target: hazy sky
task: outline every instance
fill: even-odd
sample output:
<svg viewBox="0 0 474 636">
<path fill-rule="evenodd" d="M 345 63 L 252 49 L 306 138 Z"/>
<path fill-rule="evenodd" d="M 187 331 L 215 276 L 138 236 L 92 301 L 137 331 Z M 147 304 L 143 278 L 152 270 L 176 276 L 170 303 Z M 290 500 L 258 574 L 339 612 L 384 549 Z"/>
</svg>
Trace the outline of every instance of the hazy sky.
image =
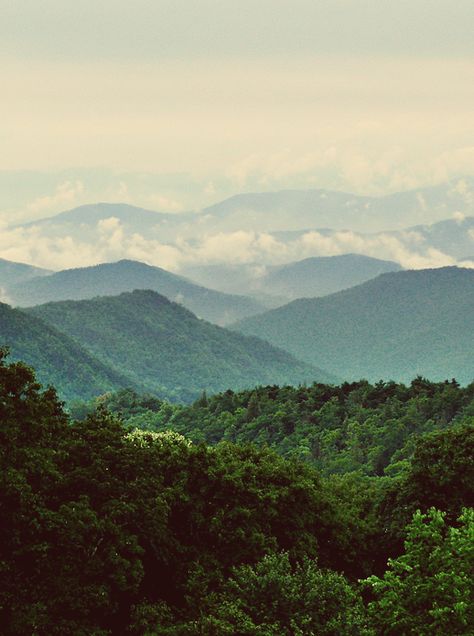
<svg viewBox="0 0 474 636">
<path fill-rule="evenodd" d="M 454 176 L 474 174 L 474 3 L 470 0 L 351 0 L 169 0 L 75 0 L 0 0 L 0 208 L 6 216 L 16 213 L 20 219 L 39 216 L 95 199 L 126 200 L 150 207 L 173 210 L 199 207 L 236 191 L 293 187 L 327 187 L 367 193 L 387 192 L 439 182 Z M 138 173 L 148 179 L 145 197 L 135 185 Z"/>
</svg>

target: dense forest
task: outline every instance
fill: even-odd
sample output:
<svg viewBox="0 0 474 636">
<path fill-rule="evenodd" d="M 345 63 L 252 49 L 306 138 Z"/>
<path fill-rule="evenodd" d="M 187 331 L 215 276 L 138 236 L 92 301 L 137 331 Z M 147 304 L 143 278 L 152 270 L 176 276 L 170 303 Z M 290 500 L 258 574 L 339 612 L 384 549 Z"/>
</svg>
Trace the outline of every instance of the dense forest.
<svg viewBox="0 0 474 636">
<path fill-rule="evenodd" d="M 182 635 L 335 636 L 472 635 L 474 623 L 473 582 L 474 407 L 472 386 L 462 390 L 456 383 L 433 384 L 418 380 L 409 387 L 360 383 L 336 388 L 319 385 L 306 389 L 269 387 L 236 394 L 229 392 L 201 399 L 191 407 L 178 407 L 127 391 L 103 397 L 96 408 L 77 404 L 68 414 L 52 388 L 41 390 L 31 369 L 18 362 L 8 364 L 3 355 L 0 364 L 1 485 L 0 490 L 0 622 L 4 635 Z M 319 447 L 303 433 L 311 429 L 335 433 L 333 445 Z M 284 428 L 296 452 L 285 448 L 279 427 Z M 251 437 L 253 429 L 268 429 L 268 438 Z M 361 456 L 347 450 L 358 438 Z M 189 438 L 177 432 L 178 424 L 189 431 Z M 236 418 L 234 429 L 223 417 Z M 213 418 L 221 423 L 208 432 Z M 308 443 L 309 454 L 297 450 Z M 370 439 L 362 437 L 365 422 Z"/>
<path fill-rule="evenodd" d="M 101 407 L 119 415 L 128 427 L 154 431 L 175 430 L 193 441 L 214 445 L 221 441 L 270 447 L 280 455 L 309 462 L 324 474 L 340 474 L 357 471 L 369 476 L 395 476 L 407 468 L 418 439 L 425 434 L 470 422 L 474 416 L 474 384 L 462 388 L 455 380 L 435 383 L 419 377 L 406 386 L 392 382 L 380 382 L 374 385 L 364 381 L 333 386 L 316 383 L 309 387 L 269 386 L 236 392 L 230 390 L 208 397 L 205 393 L 191 406 L 173 405 L 149 395 L 140 395 L 130 389 L 105 394 L 89 402 L 76 402 L 71 405 L 72 415 L 79 419 Z"/>
<path fill-rule="evenodd" d="M 295 359 L 292 355 L 258 338 L 245 336 L 199 319 L 187 309 L 150 290 L 136 290 L 130 293 L 79 301 L 68 301 L 49 303 L 23 310 L 29 315 L 37 317 L 73 340 L 91 355 L 116 373 L 129 378 L 129 384 L 176 401 L 193 401 L 205 389 L 215 392 L 231 387 L 235 389 L 250 387 L 260 383 L 274 382 L 297 384 L 313 378 L 329 382 L 335 381 L 335 377 L 315 367 Z"/>
<path fill-rule="evenodd" d="M 0 346 L 7 344 L 13 360 L 25 360 L 34 367 L 41 381 L 46 384 L 52 384 L 57 387 L 62 398 L 67 400 L 91 398 L 96 395 L 126 386 L 135 386 L 129 378 L 112 369 L 96 358 L 78 343 L 51 325 L 46 324 L 42 319 L 13 308 L 6 304 L 0 302 Z"/>
</svg>

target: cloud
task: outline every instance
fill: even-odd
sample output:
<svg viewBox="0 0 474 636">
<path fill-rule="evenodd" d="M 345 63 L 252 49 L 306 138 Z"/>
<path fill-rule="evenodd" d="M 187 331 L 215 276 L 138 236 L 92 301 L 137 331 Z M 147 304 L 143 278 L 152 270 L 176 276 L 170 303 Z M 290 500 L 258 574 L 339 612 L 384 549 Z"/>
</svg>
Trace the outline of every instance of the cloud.
<svg viewBox="0 0 474 636">
<path fill-rule="evenodd" d="M 183 205 L 177 200 L 167 196 L 160 194 L 151 194 L 146 197 L 146 204 L 151 207 L 160 211 L 169 212 L 179 212 L 183 211 Z"/>
<path fill-rule="evenodd" d="M 29 213 L 37 217 L 55 211 L 60 207 L 70 206 L 74 205 L 84 192 L 84 184 L 79 180 L 74 181 L 67 181 L 59 184 L 53 194 L 39 197 L 26 206 Z"/>
<path fill-rule="evenodd" d="M 417 232 L 403 232 L 396 234 L 383 233 L 372 235 L 363 235 L 348 231 L 335 232 L 329 235 L 324 235 L 318 232 L 313 231 L 304 234 L 292 251 L 298 251 L 298 243 L 301 255 L 312 256 L 327 256 L 347 253 L 351 252 L 363 254 L 377 258 L 393 260 L 399 263 L 404 267 L 410 269 L 418 269 L 453 265 L 457 262 L 450 256 L 423 243 L 424 239 Z"/>
<path fill-rule="evenodd" d="M 459 211 L 457 211 L 453 213 L 453 219 L 459 224 L 460 224 L 466 219 L 466 215 L 463 213 Z"/>
<path fill-rule="evenodd" d="M 137 233 L 128 234 L 118 218 L 111 216 L 98 222 L 93 234 L 93 241 L 70 236 L 48 237 L 41 226 L 28 226 L 0 229 L 0 256 L 9 260 L 24 262 L 54 270 L 83 266 L 127 258 L 142 261 L 172 271 L 178 272 L 187 266 L 195 264 L 248 264 L 255 268 L 255 277 L 265 266 L 300 260 L 307 257 L 357 253 L 398 262 L 404 267 L 415 269 L 455 265 L 457 261 L 453 257 L 431 246 L 422 234 L 416 231 L 386 232 L 375 234 L 363 234 L 346 230 L 329 232 L 309 231 L 298 235 L 292 240 L 284 240 L 269 233 L 242 230 L 231 232 L 221 232 L 191 239 L 178 238 L 174 244 L 165 244 L 153 237 Z M 474 241 L 474 230 L 470 230 L 469 234 Z M 466 267 L 471 265 L 465 260 Z"/>
</svg>

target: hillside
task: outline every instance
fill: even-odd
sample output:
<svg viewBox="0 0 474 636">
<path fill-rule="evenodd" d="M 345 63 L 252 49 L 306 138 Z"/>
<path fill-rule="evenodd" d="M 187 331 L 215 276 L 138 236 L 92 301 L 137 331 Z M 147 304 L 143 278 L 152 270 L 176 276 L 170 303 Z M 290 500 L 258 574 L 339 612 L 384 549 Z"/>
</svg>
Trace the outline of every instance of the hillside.
<svg viewBox="0 0 474 636">
<path fill-rule="evenodd" d="M 284 348 L 298 357 L 310 363 L 315 359 L 324 368 L 346 379 L 364 378 L 374 381 L 382 378 L 407 381 L 420 374 L 434 380 L 456 377 L 462 383 L 473 381 L 474 373 L 474 331 L 472 325 L 474 310 L 474 270 L 451 267 L 437 269 L 395 272 L 382 275 L 359 286 L 320 299 L 302 299 L 236 324 L 235 328 L 243 333 L 257 335 Z"/>
<path fill-rule="evenodd" d="M 0 345 L 9 347 L 11 360 L 22 360 L 36 369 L 39 380 L 46 385 L 53 384 L 58 388 L 61 398 L 69 400 L 90 398 L 111 390 L 133 385 L 133 383 L 97 360 L 83 348 L 68 337 L 34 316 L 0 303 Z"/>
<path fill-rule="evenodd" d="M 392 261 L 385 261 L 356 254 L 345 254 L 345 255 L 325 257 L 314 257 L 280 266 L 270 268 L 267 274 L 263 279 L 262 286 L 268 293 L 285 296 L 291 299 L 322 296 L 352 287 L 384 273 L 402 270 L 401 265 Z"/>
<path fill-rule="evenodd" d="M 141 384 L 150 392 L 173 395 L 181 400 L 198 396 L 204 389 L 210 392 L 248 387 L 258 384 L 293 384 L 316 381 L 334 381 L 334 376 L 296 360 L 288 354 L 256 338 L 248 338 L 198 319 L 189 311 L 152 291 L 135 291 L 114 297 L 96 298 L 91 300 L 50 303 L 28 309 L 28 313 L 41 318 L 68 335 L 104 363 L 131 378 L 134 384 Z"/>
<path fill-rule="evenodd" d="M 278 266 L 269 266 L 254 264 L 194 266 L 186 270 L 187 275 L 202 284 L 229 293 L 245 293 L 253 296 L 269 308 L 275 307 L 297 298 L 323 296 L 357 285 L 382 273 L 402 270 L 401 266 L 393 261 L 386 261 L 357 254 L 345 254 L 326 257 L 312 257 Z"/>
<path fill-rule="evenodd" d="M 0 288 L 4 289 L 11 285 L 23 282 L 32 278 L 47 275 L 51 273 L 49 270 L 31 266 L 31 265 L 11 261 L 0 258 Z"/>
<path fill-rule="evenodd" d="M 234 321 L 263 311 L 263 307 L 256 301 L 245 297 L 225 294 L 199 286 L 184 278 L 157 267 L 150 266 L 140 262 L 128 260 L 123 260 L 113 263 L 106 263 L 94 266 L 60 271 L 45 277 L 32 279 L 9 289 L 9 297 L 16 306 L 30 306 L 53 301 L 89 299 L 98 296 L 110 296 L 138 289 L 151 289 L 186 307 L 198 316 L 214 323 L 224 325 Z"/>
</svg>

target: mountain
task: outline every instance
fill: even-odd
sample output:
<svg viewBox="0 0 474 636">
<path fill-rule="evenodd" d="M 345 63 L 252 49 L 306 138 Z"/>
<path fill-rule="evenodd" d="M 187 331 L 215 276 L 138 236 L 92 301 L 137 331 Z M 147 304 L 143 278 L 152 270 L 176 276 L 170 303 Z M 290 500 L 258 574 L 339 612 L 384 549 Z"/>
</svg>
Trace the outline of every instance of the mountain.
<svg viewBox="0 0 474 636">
<path fill-rule="evenodd" d="M 382 273 L 402 270 L 401 266 L 395 262 L 382 260 L 356 254 L 347 254 L 327 257 L 313 257 L 279 266 L 248 265 L 188 267 L 187 274 L 203 284 L 223 291 L 252 294 L 263 304 L 277 306 L 294 299 L 304 297 L 313 297 L 327 295 L 353 286 L 375 277 Z"/>
<path fill-rule="evenodd" d="M 53 301 L 86 299 L 98 296 L 109 296 L 137 289 L 151 289 L 184 306 L 200 317 L 215 323 L 223 325 L 244 317 L 262 312 L 265 308 L 254 300 L 245 297 L 225 294 L 199 286 L 184 278 L 157 267 L 150 266 L 136 261 L 123 260 L 115 263 L 107 263 L 89 267 L 65 270 L 44 277 L 32 279 L 21 284 L 11 287 L 8 291 L 12 304 L 19 306 L 29 306 Z"/>
<path fill-rule="evenodd" d="M 208 227 L 212 226 L 218 231 L 233 231 L 241 229 L 270 232 L 281 230 L 303 230 L 307 228 L 317 228 L 350 229 L 359 232 L 375 232 L 402 229 L 415 223 L 424 224 L 448 218 L 455 214 L 474 215 L 474 178 L 467 177 L 436 186 L 395 193 L 377 197 L 363 196 L 320 189 L 238 194 L 203 210 L 202 214 Z"/>
<path fill-rule="evenodd" d="M 387 196 L 372 197 L 324 190 L 298 190 L 240 194 L 196 212 L 169 213 L 152 211 L 130 205 L 101 203 L 83 206 L 64 212 L 56 216 L 7 229 L 9 245 L 16 250 L 23 250 L 25 261 L 43 265 L 46 261 L 38 260 L 47 252 L 55 270 L 70 266 L 89 265 L 94 255 L 96 261 L 108 262 L 144 254 L 147 261 L 173 269 L 188 264 L 198 267 L 210 263 L 230 265 L 236 264 L 279 265 L 307 258 L 350 253 L 364 254 L 371 257 L 399 262 L 405 268 L 452 265 L 474 249 L 474 177 L 450 181 L 435 187 L 395 193 Z M 189 276 L 189 265 L 185 266 L 179 273 Z"/>
<path fill-rule="evenodd" d="M 345 255 L 326 257 L 313 257 L 296 262 L 270 268 L 262 283 L 263 288 L 270 294 L 286 296 L 291 299 L 306 297 L 324 296 L 359 284 L 386 272 L 398 271 L 402 269 L 400 265 L 392 261 L 385 261 L 357 254 L 345 254 Z"/>
<path fill-rule="evenodd" d="M 427 245 L 453 257 L 461 261 L 465 258 L 465 254 L 470 252 L 474 247 L 474 216 L 466 217 L 461 214 L 458 218 L 445 220 L 429 225 L 415 226 L 407 229 L 407 233 L 416 233 L 422 240 Z"/>
<path fill-rule="evenodd" d="M 52 273 L 51 271 L 26 264 L 11 261 L 0 258 L 0 288 L 4 289 L 12 285 L 23 282 L 35 277 L 44 276 Z"/>
<path fill-rule="evenodd" d="M 350 193 L 320 189 L 241 193 L 220 201 L 197 212 L 170 213 L 153 211 L 122 203 L 100 203 L 85 205 L 66 211 L 55 216 L 34 221 L 18 227 L 36 227 L 56 236 L 69 236 L 89 235 L 97 230 L 98 224 L 112 217 L 117 219 L 128 232 L 135 232 L 173 242 L 179 236 L 191 239 L 211 233 L 243 231 L 261 232 L 298 231 L 314 228 L 350 229 L 361 233 L 403 229 L 409 226 L 427 224 L 444 220 L 454 216 L 474 216 L 474 177 L 465 177 L 435 186 L 399 192 L 383 196 L 364 196 Z"/>
<path fill-rule="evenodd" d="M 335 377 L 300 361 L 259 339 L 244 336 L 198 319 L 190 311 L 152 291 L 135 291 L 112 297 L 103 297 L 90 300 L 51 303 L 27 309 L 28 314 L 42 319 L 69 336 L 108 366 L 131 378 L 134 384 L 141 384 L 146 390 L 163 395 L 173 395 L 180 399 L 189 399 L 197 396 L 204 390 L 214 392 L 230 388 L 237 389 L 260 384 L 271 384 L 311 382 L 315 380 L 334 381 Z"/>
<path fill-rule="evenodd" d="M 0 302 L 0 345 L 9 347 L 11 360 L 22 360 L 35 368 L 40 382 L 46 385 L 52 384 L 58 388 L 60 396 L 64 399 L 88 399 L 108 391 L 128 386 L 131 382 L 96 359 L 76 342 L 35 316 L 13 308 Z"/>
<path fill-rule="evenodd" d="M 174 229 L 196 215 L 192 213 L 171 213 L 154 211 L 123 203 L 94 203 L 80 206 L 60 213 L 54 216 L 37 220 L 17 226 L 23 228 L 34 228 L 49 236 L 57 237 L 72 236 L 75 240 L 92 241 L 96 239 L 98 230 L 105 229 L 103 224 L 112 219 L 116 219 L 128 234 L 138 233 L 147 236 L 155 234 L 165 240 L 170 236 L 169 231 L 174 238 Z"/>
<path fill-rule="evenodd" d="M 419 374 L 436 381 L 454 377 L 463 384 L 474 379 L 474 333 L 472 317 L 474 313 L 474 270 L 448 267 L 446 268 L 388 273 L 355 287 L 323 298 L 298 300 L 279 308 L 245 320 L 235 325 L 240 332 L 259 336 L 283 348 L 309 363 L 316 360 L 323 368 L 348 380 L 364 378 L 373 381 L 384 379 L 408 381 Z"/>
</svg>

